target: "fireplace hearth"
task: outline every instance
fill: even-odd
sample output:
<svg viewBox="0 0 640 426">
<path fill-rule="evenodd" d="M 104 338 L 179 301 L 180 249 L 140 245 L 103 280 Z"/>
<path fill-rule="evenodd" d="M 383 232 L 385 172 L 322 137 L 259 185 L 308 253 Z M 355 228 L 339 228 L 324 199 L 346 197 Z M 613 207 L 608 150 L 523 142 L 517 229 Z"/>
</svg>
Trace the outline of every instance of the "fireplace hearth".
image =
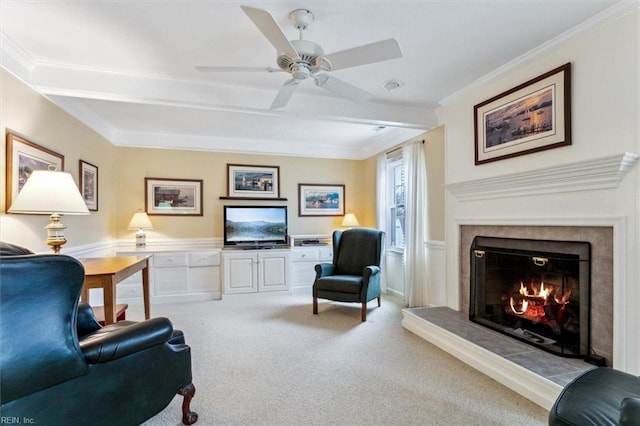
<svg viewBox="0 0 640 426">
<path fill-rule="evenodd" d="M 584 358 L 591 353 L 590 336 L 590 278 L 591 246 L 588 242 L 538 240 L 476 236 L 472 243 L 470 257 L 471 265 L 469 311 L 469 320 L 549 352 L 566 357 Z"/>
</svg>

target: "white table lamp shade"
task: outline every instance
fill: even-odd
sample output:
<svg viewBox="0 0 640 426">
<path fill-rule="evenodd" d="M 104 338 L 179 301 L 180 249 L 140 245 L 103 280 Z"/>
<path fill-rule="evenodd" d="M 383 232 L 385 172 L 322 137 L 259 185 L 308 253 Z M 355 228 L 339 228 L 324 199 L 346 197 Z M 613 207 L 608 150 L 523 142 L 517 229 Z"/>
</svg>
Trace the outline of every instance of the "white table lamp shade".
<svg viewBox="0 0 640 426">
<path fill-rule="evenodd" d="M 343 219 L 341 226 L 344 227 L 358 227 L 359 223 L 354 213 L 350 212 L 349 212 L 347 213 L 346 213 Z"/>
<path fill-rule="evenodd" d="M 129 224 L 128 229 L 153 229 L 153 226 L 148 216 L 145 212 L 136 212 L 133 216 Z"/>
<path fill-rule="evenodd" d="M 15 199 L 7 212 L 13 213 L 34 214 L 49 214 L 56 213 L 61 215 L 65 214 L 74 215 L 88 215 L 89 211 L 70 173 L 57 171 L 48 171 L 40 170 L 32 173 Z"/>
<path fill-rule="evenodd" d="M 52 247 L 54 253 L 59 253 L 61 246 L 67 242 L 64 233 L 65 225 L 60 222 L 61 215 L 86 215 L 90 214 L 85 202 L 70 173 L 50 170 L 33 171 L 8 210 L 9 213 L 36 214 L 50 214 L 50 222 L 45 228 L 47 232 L 47 238 L 46 243 Z"/>
</svg>

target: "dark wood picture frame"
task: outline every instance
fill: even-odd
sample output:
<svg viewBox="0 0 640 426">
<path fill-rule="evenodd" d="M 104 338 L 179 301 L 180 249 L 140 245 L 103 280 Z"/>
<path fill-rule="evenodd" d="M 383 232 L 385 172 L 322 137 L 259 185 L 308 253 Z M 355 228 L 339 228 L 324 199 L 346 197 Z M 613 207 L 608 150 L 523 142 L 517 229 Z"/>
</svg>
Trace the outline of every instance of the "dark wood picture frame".
<svg viewBox="0 0 640 426">
<path fill-rule="evenodd" d="M 21 189 L 31 173 L 35 170 L 47 170 L 53 167 L 55 170 L 64 171 L 64 155 L 58 153 L 29 141 L 22 137 L 7 131 L 6 138 L 6 166 L 5 211 L 9 209 L 13 201 Z"/>
<path fill-rule="evenodd" d="M 179 179 L 157 178 L 150 177 L 145 179 L 145 210 L 148 215 L 183 216 L 203 216 L 203 180 L 189 179 Z"/>
<path fill-rule="evenodd" d="M 280 199 L 280 170 L 279 166 L 256 165 L 234 164 L 227 164 L 227 198 L 248 199 Z"/>
<path fill-rule="evenodd" d="M 79 186 L 81 194 L 87 206 L 90 211 L 98 211 L 98 186 L 99 180 L 98 171 L 98 167 L 90 163 L 83 160 L 79 160 Z"/>
<path fill-rule="evenodd" d="M 298 216 L 302 217 L 337 216 L 344 216 L 345 212 L 345 184 L 320 184 L 300 183 L 298 186 Z"/>
<path fill-rule="evenodd" d="M 482 164 L 564 146 L 571 145 L 571 63 L 563 65 L 474 106 L 475 165 Z"/>
</svg>

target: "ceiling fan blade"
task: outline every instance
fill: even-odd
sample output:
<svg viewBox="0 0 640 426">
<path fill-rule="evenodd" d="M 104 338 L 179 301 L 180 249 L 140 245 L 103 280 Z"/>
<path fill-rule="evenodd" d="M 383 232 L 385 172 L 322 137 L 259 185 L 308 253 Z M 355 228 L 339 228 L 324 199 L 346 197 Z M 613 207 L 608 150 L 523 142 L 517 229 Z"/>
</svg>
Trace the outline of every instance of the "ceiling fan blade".
<svg viewBox="0 0 640 426">
<path fill-rule="evenodd" d="M 299 82 L 294 79 L 290 79 L 284 83 L 271 105 L 270 110 L 281 108 L 286 106 L 296 89 Z"/>
<path fill-rule="evenodd" d="M 267 72 L 271 73 L 276 72 L 283 72 L 283 70 L 270 67 L 240 67 L 218 66 L 196 66 L 195 69 L 201 72 Z"/>
<path fill-rule="evenodd" d="M 351 84 L 325 74 L 320 74 L 315 77 L 315 82 L 317 86 L 325 89 L 337 95 L 357 103 L 363 103 L 369 100 L 372 96 L 370 93 Z"/>
<path fill-rule="evenodd" d="M 327 66 L 331 66 L 326 71 L 336 70 L 399 58 L 402 57 L 402 52 L 396 39 L 393 38 L 360 46 L 332 53 L 324 56 L 324 60 L 328 61 Z"/>
<path fill-rule="evenodd" d="M 264 10 L 242 5 L 241 8 L 269 41 L 277 50 L 278 55 L 285 54 L 292 58 L 297 58 L 299 55 L 291 43 L 284 34 L 282 30 L 270 13 Z"/>
</svg>

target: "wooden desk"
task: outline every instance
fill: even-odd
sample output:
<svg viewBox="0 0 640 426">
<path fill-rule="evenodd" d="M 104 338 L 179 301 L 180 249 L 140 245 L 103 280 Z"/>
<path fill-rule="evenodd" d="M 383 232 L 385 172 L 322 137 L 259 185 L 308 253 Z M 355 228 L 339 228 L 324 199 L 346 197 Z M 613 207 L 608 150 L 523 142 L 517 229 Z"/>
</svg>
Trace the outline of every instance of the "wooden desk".
<svg viewBox="0 0 640 426">
<path fill-rule="evenodd" d="M 80 259 L 85 269 L 85 278 L 80 300 L 88 303 L 88 290 L 92 288 L 103 288 L 104 302 L 105 324 L 110 324 L 116 322 L 116 285 L 123 280 L 137 272 L 142 270 L 143 304 L 144 302 L 145 319 L 150 319 L 148 260 L 151 256 L 119 256 L 115 257 L 92 258 Z"/>
</svg>

